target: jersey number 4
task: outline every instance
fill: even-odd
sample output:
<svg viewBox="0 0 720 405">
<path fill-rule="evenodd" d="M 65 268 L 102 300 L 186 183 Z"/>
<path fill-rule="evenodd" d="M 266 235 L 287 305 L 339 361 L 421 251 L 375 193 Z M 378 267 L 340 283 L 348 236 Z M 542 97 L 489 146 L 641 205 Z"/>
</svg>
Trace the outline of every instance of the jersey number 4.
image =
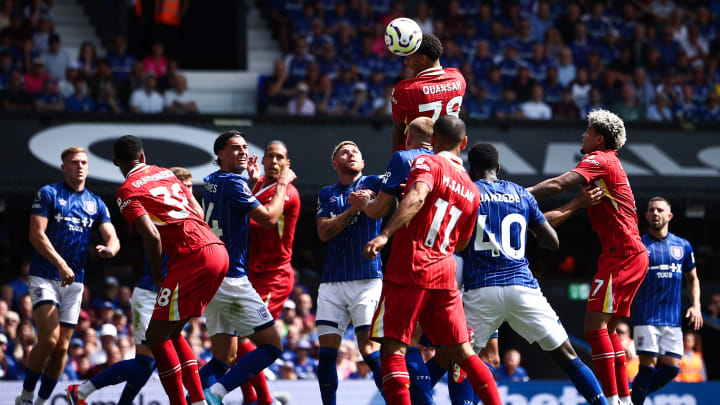
<svg viewBox="0 0 720 405">
<path fill-rule="evenodd" d="M 500 225 L 501 240 L 499 244 L 496 237 L 486 226 L 487 215 L 478 215 L 476 234 L 474 246 L 474 251 L 484 251 L 489 250 L 494 258 L 502 253 L 507 256 L 514 259 L 522 259 L 525 255 L 525 251 L 526 231 L 527 225 L 525 217 L 516 213 L 512 213 L 503 218 Z M 519 234 L 517 239 L 521 243 L 517 249 L 512 246 L 511 235 L 511 227 L 514 223 L 519 225 Z"/>
<path fill-rule="evenodd" d="M 435 122 L 440 116 L 442 111 L 443 105 L 442 99 L 428 103 L 418 105 L 419 112 L 433 111 L 433 115 L 431 119 Z M 458 116 L 459 114 L 461 105 L 463 100 L 462 96 L 456 96 L 448 101 L 447 105 L 445 107 L 445 113 L 448 115 Z"/>
</svg>

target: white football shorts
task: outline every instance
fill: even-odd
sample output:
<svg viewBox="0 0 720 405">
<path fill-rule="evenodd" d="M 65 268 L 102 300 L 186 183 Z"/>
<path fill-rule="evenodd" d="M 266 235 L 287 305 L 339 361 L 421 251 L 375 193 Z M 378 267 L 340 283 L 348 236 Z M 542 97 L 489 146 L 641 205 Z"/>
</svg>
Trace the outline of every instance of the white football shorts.
<svg viewBox="0 0 720 405">
<path fill-rule="evenodd" d="M 77 324 L 81 307 L 82 299 L 84 288 L 84 283 L 76 282 L 66 286 L 61 286 L 62 281 L 56 280 L 52 280 L 35 276 L 29 276 L 28 286 L 33 310 L 37 307 L 44 304 L 51 304 L 56 306 L 59 311 L 59 322 L 62 327 L 69 328 L 74 328 Z"/>
<path fill-rule="evenodd" d="M 343 335 L 351 320 L 356 330 L 369 330 L 375 310 L 378 304 L 382 290 L 382 278 L 347 281 L 321 283 L 318 292 L 316 320 L 318 335 L 332 334 Z"/>
<path fill-rule="evenodd" d="M 220 333 L 229 334 L 236 334 L 241 337 L 246 337 L 274 325 L 274 321 L 267 307 L 251 284 L 247 277 L 225 277 L 220 287 L 211 301 L 207 305 L 204 313 L 209 334 L 213 336 Z"/>
<path fill-rule="evenodd" d="M 683 336 L 681 327 L 667 326 L 641 325 L 633 327 L 633 337 L 637 354 L 656 357 L 662 355 L 681 358 L 684 350 L 683 343 Z"/>
<path fill-rule="evenodd" d="M 146 337 L 147 328 L 153 313 L 154 308 L 157 296 L 157 293 L 146 289 L 135 287 L 131 297 L 131 304 L 134 342 L 136 345 L 141 344 L 147 344 Z"/>
</svg>

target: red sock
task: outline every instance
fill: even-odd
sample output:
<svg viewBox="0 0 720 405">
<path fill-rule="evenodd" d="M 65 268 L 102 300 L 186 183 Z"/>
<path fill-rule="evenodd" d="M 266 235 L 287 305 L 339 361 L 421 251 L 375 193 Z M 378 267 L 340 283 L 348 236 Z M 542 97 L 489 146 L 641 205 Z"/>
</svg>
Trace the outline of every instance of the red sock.
<svg viewBox="0 0 720 405">
<path fill-rule="evenodd" d="M 161 343 L 151 346 L 151 350 L 155 359 L 159 377 L 166 393 L 168 396 L 171 405 L 184 405 L 185 401 L 182 383 L 180 362 L 172 341 L 169 339 Z"/>
<path fill-rule="evenodd" d="M 465 360 L 460 366 L 467 374 L 474 391 L 481 399 L 484 405 L 502 405 L 499 393 L 493 375 L 482 360 L 476 354 Z"/>
<path fill-rule="evenodd" d="M 404 356 L 397 354 L 389 354 L 381 357 L 381 367 L 383 379 L 383 393 L 388 404 L 391 405 L 411 405 L 409 390 L 410 384 L 409 374 L 407 369 Z"/>
<path fill-rule="evenodd" d="M 256 392 L 258 397 L 258 405 L 269 405 L 273 403 L 274 399 L 271 394 L 263 371 L 262 371 L 252 377 L 250 381 Z"/>
<path fill-rule="evenodd" d="M 612 333 L 610 336 L 615 353 L 615 371 L 617 388 L 619 397 L 630 397 L 630 392 L 626 367 L 626 355 L 619 337 L 617 333 Z"/>
<path fill-rule="evenodd" d="M 198 370 L 197 361 L 194 353 L 191 347 L 185 338 L 181 335 L 178 335 L 171 339 L 180 360 L 182 375 L 182 382 L 187 390 L 192 403 L 205 400 L 204 396 Z"/>
<path fill-rule="evenodd" d="M 613 345 L 608 333 L 608 329 L 602 328 L 590 332 L 586 334 L 592 351 L 592 359 L 594 366 L 596 375 L 601 384 L 605 396 L 608 397 L 617 395 L 617 390 L 615 370 L 615 357 Z"/>
<path fill-rule="evenodd" d="M 243 403 L 252 403 L 258 401 L 258 395 L 254 387 L 253 387 L 252 378 L 251 380 L 241 385 L 241 389 L 243 394 Z M 248 340 L 243 343 L 238 345 L 237 354 L 237 359 L 239 359 L 246 354 L 254 350 L 257 347 L 250 341 Z"/>
</svg>

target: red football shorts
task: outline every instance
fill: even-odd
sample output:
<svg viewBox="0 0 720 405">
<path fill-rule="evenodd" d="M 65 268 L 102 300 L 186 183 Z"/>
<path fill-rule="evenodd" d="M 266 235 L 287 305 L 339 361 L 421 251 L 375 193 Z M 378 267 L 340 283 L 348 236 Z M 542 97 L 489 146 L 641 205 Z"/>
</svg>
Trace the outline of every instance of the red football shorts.
<svg viewBox="0 0 720 405">
<path fill-rule="evenodd" d="M 273 318 L 277 319 L 281 312 L 284 304 L 291 294 L 294 287 L 294 270 L 289 264 L 281 269 L 277 270 L 257 272 L 248 271 L 248 277 L 253 287 L 257 292 L 266 304 Z"/>
<path fill-rule="evenodd" d="M 612 314 L 627 318 L 630 314 L 630 306 L 648 270 L 649 261 L 648 252 L 644 251 L 628 256 L 610 256 L 601 254 L 598 260 L 598 271 L 593 277 L 587 309 Z"/>
<path fill-rule="evenodd" d="M 384 281 L 380 301 L 374 315 L 371 330 L 371 338 L 378 339 L 386 337 L 396 339 L 410 346 L 414 327 L 419 322 L 425 334 L 435 345 L 453 345 L 469 341 L 460 290 L 435 290 L 401 286 Z"/>
<path fill-rule="evenodd" d="M 229 266 L 228 254 L 224 245 L 220 244 L 209 244 L 189 254 L 172 258 L 168 261 L 167 274 L 158 293 L 152 319 L 167 321 L 178 321 L 193 317 L 202 315 L 207 304 L 213 297 L 220 286 Z"/>
</svg>

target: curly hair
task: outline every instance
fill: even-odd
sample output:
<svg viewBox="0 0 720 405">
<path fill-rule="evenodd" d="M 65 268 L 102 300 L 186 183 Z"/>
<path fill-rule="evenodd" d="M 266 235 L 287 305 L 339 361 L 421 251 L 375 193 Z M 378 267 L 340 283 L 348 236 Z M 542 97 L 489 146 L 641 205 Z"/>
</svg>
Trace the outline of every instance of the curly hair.
<svg viewBox="0 0 720 405">
<path fill-rule="evenodd" d="M 597 132 L 605 138 L 605 146 L 610 149 L 617 151 L 626 143 L 627 137 L 623 120 L 615 114 L 607 110 L 597 109 L 589 112 L 587 116 L 588 125 L 593 127 Z"/>
</svg>

